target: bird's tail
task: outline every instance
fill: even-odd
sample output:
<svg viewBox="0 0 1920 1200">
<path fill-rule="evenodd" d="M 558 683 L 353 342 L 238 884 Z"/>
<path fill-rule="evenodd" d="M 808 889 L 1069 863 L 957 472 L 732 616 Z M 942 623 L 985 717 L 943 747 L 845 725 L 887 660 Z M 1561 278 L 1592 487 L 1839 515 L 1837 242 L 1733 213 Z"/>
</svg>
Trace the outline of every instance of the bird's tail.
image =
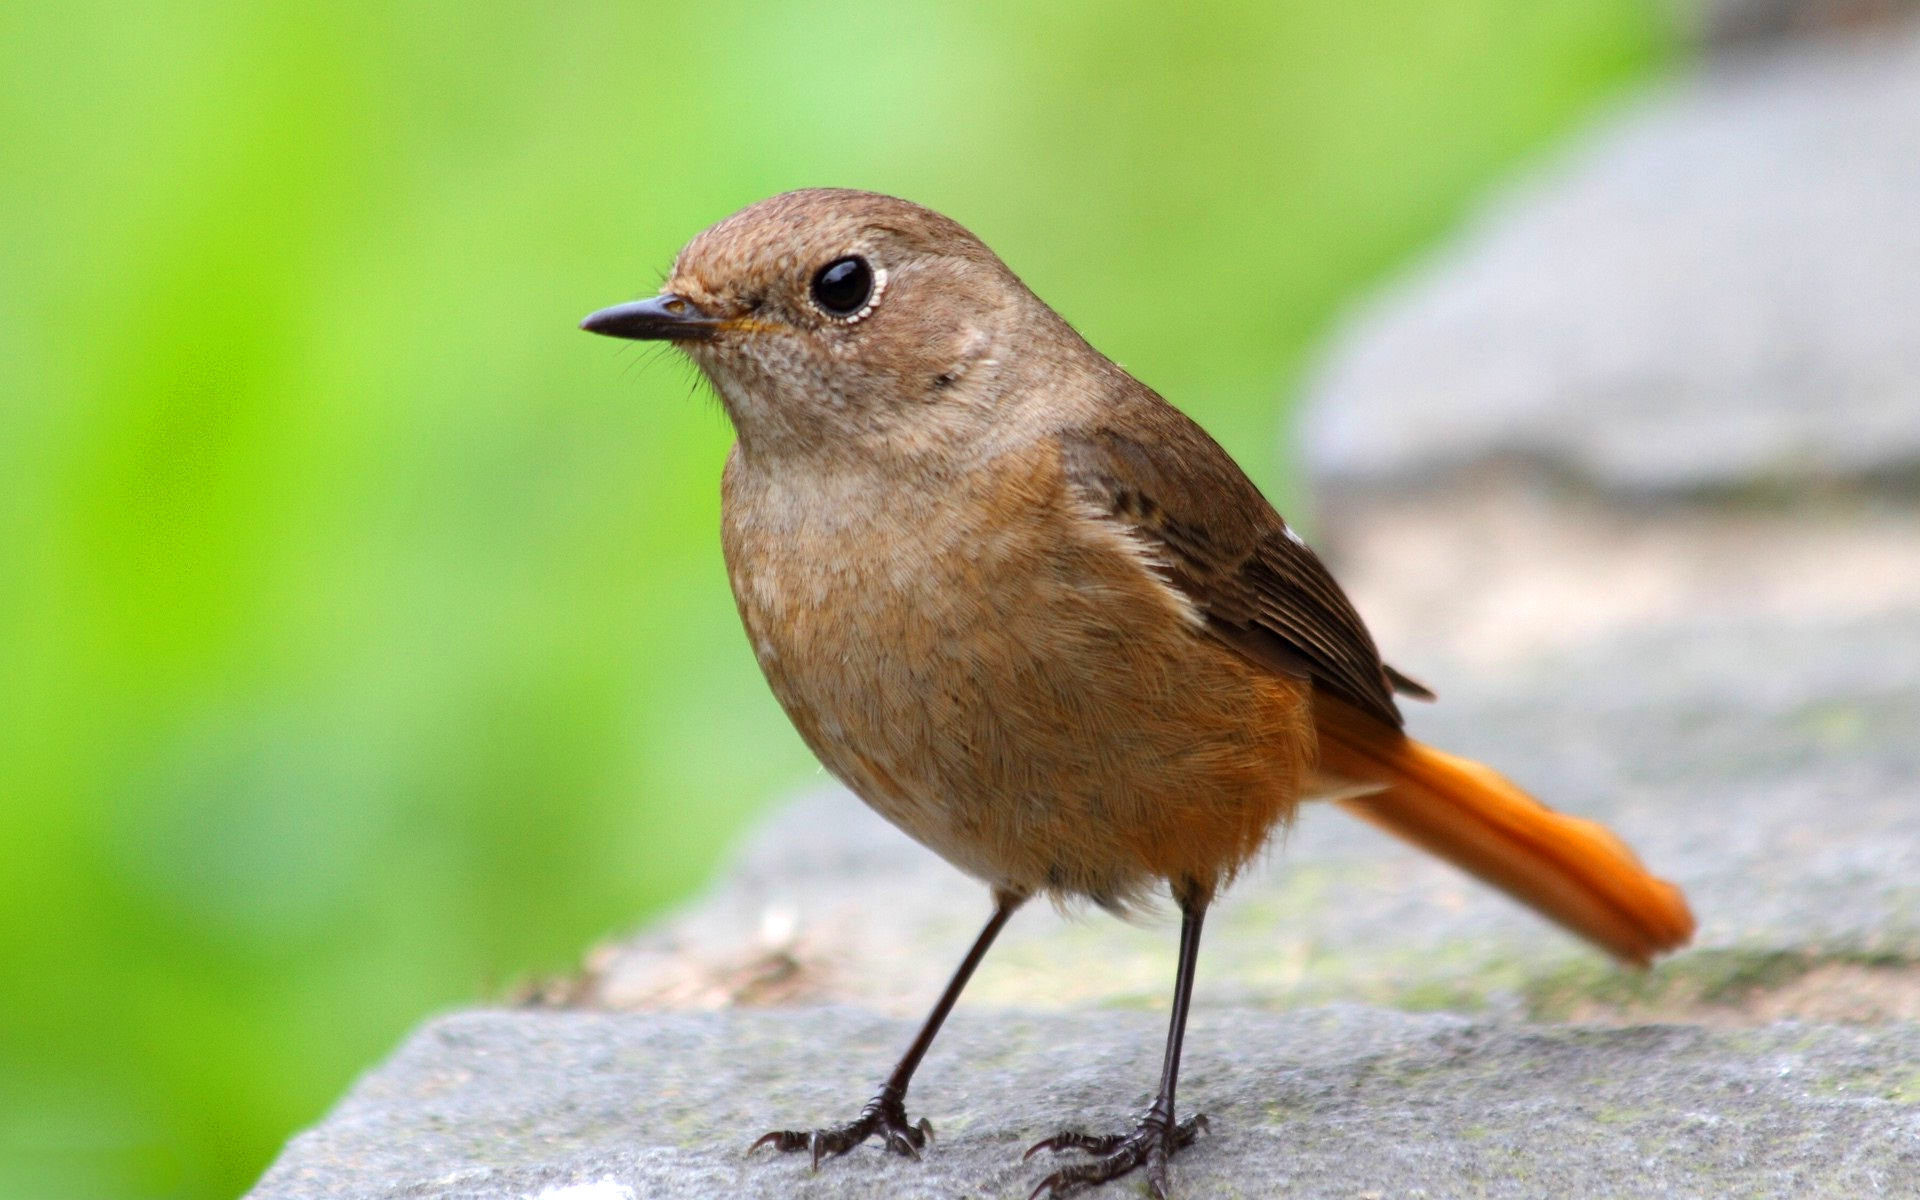
<svg viewBox="0 0 1920 1200">
<path fill-rule="evenodd" d="M 1320 769 L 1346 809 L 1449 861 L 1629 963 L 1644 966 L 1656 955 L 1689 941 L 1695 924 L 1681 890 L 1647 872 L 1630 849 L 1606 828 L 1594 822 L 1554 812 L 1484 765 L 1433 749 L 1341 701 L 1322 694 L 1316 697 L 1315 717 L 1320 741 Z"/>
</svg>

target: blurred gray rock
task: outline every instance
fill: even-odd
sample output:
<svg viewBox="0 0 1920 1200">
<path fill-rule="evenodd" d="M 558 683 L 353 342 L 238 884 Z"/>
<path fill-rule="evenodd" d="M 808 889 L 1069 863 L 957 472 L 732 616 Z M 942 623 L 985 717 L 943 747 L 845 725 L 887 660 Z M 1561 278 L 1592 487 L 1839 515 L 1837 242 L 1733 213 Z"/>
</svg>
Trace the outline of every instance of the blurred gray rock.
<svg viewBox="0 0 1920 1200">
<path fill-rule="evenodd" d="M 635 1200 L 654 1197 L 1023 1197 L 1050 1167 L 1044 1158 L 1021 1163 L 1022 1148 L 1064 1124 L 1120 1129 L 1151 1091 L 1163 1027 L 1159 1017 L 1132 1013 L 1026 1014 L 960 1008 L 909 1095 L 910 1111 L 930 1117 L 940 1136 L 917 1163 L 864 1147 L 811 1173 L 802 1157 L 744 1156 L 745 1144 L 768 1127 L 842 1120 L 855 1113 L 912 1027 L 850 1009 L 629 1016 L 480 1011 L 434 1021 L 354 1089 L 322 1127 L 297 1137 L 255 1190 L 252 1200 Z M 1181 1098 L 1210 1116 L 1212 1131 L 1174 1161 L 1172 1182 L 1181 1197 L 1399 1197 L 1848 1197 L 1897 1194 L 1920 1174 L 1920 1031 L 1789 1026 L 1752 1030 L 1503 1027 L 1461 1018 L 1344 1008 L 1278 1014 L 1241 1010 L 1200 1011 L 1191 1027 Z M 1108 1187 L 1102 1195 L 1139 1195 L 1136 1183 Z"/>
<path fill-rule="evenodd" d="M 1839 29 L 1854 29 L 1887 23 L 1915 10 L 1914 0 L 1673 0 L 1672 7 L 1682 30 L 1696 40 L 1716 46 L 1741 46 L 1757 41 L 1826 33 Z"/>
<path fill-rule="evenodd" d="M 1507 461 L 1630 497 L 1718 489 L 1920 479 L 1920 26 L 1902 32 L 1786 45 L 1774 52 L 1721 59 L 1640 99 L 1488 208 L 1469 231 L 1350 320 L 1308 392 L 1307 457 L 1333 492 L 1421 487 Z"/>
<path fill-rule="evenodd" d="M 1326 552 L 1389 661 L 1452 692 L 1455 677 L 1522 669 L 1530 660 L 1663 630 L 1722 624 L 1730 629 L 1852 627 L 1920 612 L 1920 507 L 1889 494 L 1794 496 L 1663 505 L 1623 504 L 1620 499 L 1508 476 L 1399 496 L 1349 495 L 1321 512 L 1314 541 Z M 1810 635 L 1807 653 L 1819 652 Z"/>
</svg>

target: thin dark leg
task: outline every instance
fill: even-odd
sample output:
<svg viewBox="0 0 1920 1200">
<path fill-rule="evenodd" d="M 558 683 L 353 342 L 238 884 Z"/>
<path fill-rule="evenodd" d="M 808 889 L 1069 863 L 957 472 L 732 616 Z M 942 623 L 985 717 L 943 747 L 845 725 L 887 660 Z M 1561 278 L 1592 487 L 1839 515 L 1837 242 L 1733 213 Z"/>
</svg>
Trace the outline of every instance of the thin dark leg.
<svg viewBox="0 0 1920 1200">
<path fill-rule="evenodd" d="M 773 1131 L 762 1136 L 749 1147 L 749 1153 L 767 1144 L 782 1152 L 809 1150 L 816 1168 L 823 1157 L 841 1155 L 873 1136 L 880 1136 L 891 1151 L 915 1158 L 932 1134 L 932 1126 L 926 1119 L 911 1123 L 904 1110 L 904 1097 L 913 1075 L 974 972 L 1008 920 L 1027 898 L 1023 895 L 996 893 L 993 913 L 909 1047 L 878 1092 L 852 1123 L 831 1129 Z"/>
<path fill-rule="evenodd" d="M 1175 1093 L 1201 933 L 1208 899 L 1194 890 L 1181 900 L 1183 919 L 1175 990 L 1160 1084 L 1152 1105 L 1131 1133 L 1098 1137 L 1070 1130 L 1036 1143 L 1027 1152 L 1074 1150 L 1096 1155 L 1094 1162 L 1064 1168 L 1044 1178 L 1028 1198 L 1064 1195 L 1078 1187 L 1097 1185 L 1144 1167 L 1153 1195 L 1165 1200 L 1167 1183 L 1166 1162 L 1175 1151 L 1189 1144 L 1206 1125 L 1205 1116 L 1195 1115 L 1182 1122 L 1175 1118 Z"/>
</svg>

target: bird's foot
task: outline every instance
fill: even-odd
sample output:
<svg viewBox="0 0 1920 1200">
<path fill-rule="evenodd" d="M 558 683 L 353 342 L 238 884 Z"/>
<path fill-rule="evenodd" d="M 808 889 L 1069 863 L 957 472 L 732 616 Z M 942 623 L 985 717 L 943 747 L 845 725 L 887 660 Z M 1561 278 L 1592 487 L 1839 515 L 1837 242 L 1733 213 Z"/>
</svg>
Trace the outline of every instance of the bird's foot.
<svg viewBox="0 0 1920 1200">
<path fill-rule="evenodd" d="M 1034 1144 L 1026 1153 L 1026 1158 L 1041 1151 L 1078 1151 L 1095 1156 L 1094 1161 L 1063 1168 L 1045 1177 L 1027 1199 L 1064 1196 L 1079 1188 L 1102 1184 L 1134 1171 L 1144 1169 L 1151 1194 L 1162 1200 L 1167 1196 L 1167 1161 L 1175 1152 L 1191 1143 L 1207 1126 L 1206 1117 L 1198 1114 L 1174 1123 L 1156 1107 L 1148 1112 L 1131 1133 L 1098 1137 L 1075 1131 L 1065 1131 Z"/>
<path fill-rule="evenodd" d="M 885 1089 L 868 1103 L 854 1121 L 836 1128 L 805 1131 L 786 1130 L 769 1132 L 758 1139 L 749 1147 L 749 1154 L 765 1145 L 782 1152 L 808 1151 L 815 1169 L 823 1158 L 842 1155 L 872 1137 L 880 1137 L 888 1150 L 916 1160 L 922 1148 L 933 1138 L 933 1128 L 926 1119 L 910 1122 L 900 1096 Z"/>
</svg>

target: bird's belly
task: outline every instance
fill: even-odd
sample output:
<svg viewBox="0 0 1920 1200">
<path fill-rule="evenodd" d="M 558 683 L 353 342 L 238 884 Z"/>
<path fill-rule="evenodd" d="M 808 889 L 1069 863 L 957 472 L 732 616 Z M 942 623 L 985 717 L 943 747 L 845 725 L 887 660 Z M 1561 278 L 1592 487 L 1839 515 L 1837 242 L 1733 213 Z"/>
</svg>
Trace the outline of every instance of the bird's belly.
<svg viewBox="0 0 1920 1200">
<path fill-rule="evenodd" d="M 882 815 L 959 867 L 1000 887 L 1085 895 L 1119 905 L 1157 878 L 1213 885 L 1255 853 L 1297 799 L 1313 746 L 1303 687 L 1256 670 L 1202 633 L 1171 591 L 1127 552 L 1043 518 L 1047 510 L 975 499 L 936 512 L 887 509 L 880 529 L 839 520 L 802 536 L 765 537 L 730 527 L 729 570 L 749 638 L 776 696 L 821 762 Z M 992 525 L 959 522 L 953 510 L 1001 515 Z"/>
</svg>

